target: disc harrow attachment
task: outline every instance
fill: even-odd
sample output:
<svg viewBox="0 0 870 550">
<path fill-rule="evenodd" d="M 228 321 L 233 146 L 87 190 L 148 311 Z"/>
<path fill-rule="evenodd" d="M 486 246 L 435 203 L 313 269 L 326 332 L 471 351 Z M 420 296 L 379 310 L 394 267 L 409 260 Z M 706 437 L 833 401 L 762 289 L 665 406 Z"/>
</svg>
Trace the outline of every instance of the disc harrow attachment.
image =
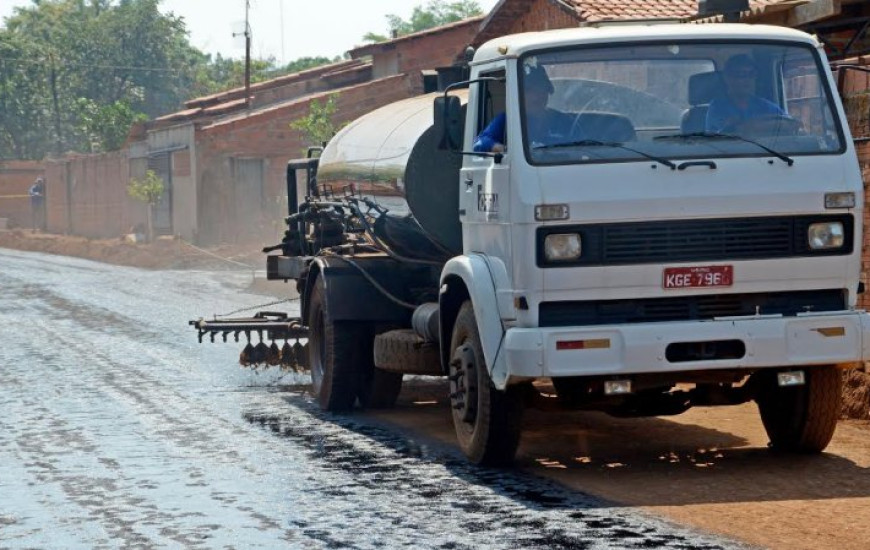
<svg viewBox="0 0 870 550">
<path fill-rule="evenodd" d="M 260 312 L 251 317 L 206 320 L 202 318 L 188 322 L 198 331 L 198 339 L 201 344 L 206 336 L 213 344 L 218 336 L 225 343 L 231 335 L 235 342 L 240 342 L 241 336 L 247 343 L 239 355 L 239 362 L 242 366 L 254 369 L 273 367 L 278 367 L 282 370 L 299 372 L 308 369 L 308 328 L 303 325 L 300 318 L 291 318 L 287 314 L 278 312 Z M 307 340 L 304 344 L 299 340 Z"/>
</svg>

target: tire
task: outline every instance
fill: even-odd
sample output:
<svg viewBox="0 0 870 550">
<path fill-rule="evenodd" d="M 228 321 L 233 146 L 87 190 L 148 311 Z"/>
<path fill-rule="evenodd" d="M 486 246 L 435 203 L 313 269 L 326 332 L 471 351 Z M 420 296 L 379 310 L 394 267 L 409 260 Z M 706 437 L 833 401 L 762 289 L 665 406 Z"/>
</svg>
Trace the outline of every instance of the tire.
<svg viewBox="0 0 870 550">
<path fill-rule="evenodd" d="M 451 337 L 450 386 L 451 413 L 460 447 L 469 460 L 475 464 L 491 466 L 506 466 L 513 462 L 520 439 L 525 386 L 510 386 L 506 391 L 500 391 L 495 388 L 488 373 L 471 301 L 466 301 L 460 309 Z"/>
<path fill-rule="evenodd" d="M 364 326 L 357 323 L 336 322 L 331 319 L 329 311 L 325 306 L 325 293 L 323 276 L 319 275 L 311 293 L 309 309 L 308 324 L 310 329 L 309 346 L 309 363 L 311 371 L 313 392 L 322 410 L 337 412 L 350 410 L 355 402 L 360 380 L 360 363 L 366 356 L 360 354 L 359 346 L 366 331 Z"/>
<path fill-rule="evenodd" d="M 437 344 L 427 343 L 411 329 L 397 329 L 376 335 L 374 343 L 374 362 L 376 366 L 388 371 L 410 374 L 438 376 L 442 376 L 439 348 Z"/>
<path fill-rule="evenodd" d="M 775 375 L 764 377 L 761 382 L 761 392 L 756 398 L 764 427 L 770 439 L 770 447 L 775 450 L 800 453 L 818 453 L 824 450 L 829 443 L 836 428 L 840 407 L 842 387 L 842 377 L 839 370 L 832 366 L 807 368 L 805 371 L 806 381 L 804 385 L 791 387 L 778 387 Z"/>
</svg>

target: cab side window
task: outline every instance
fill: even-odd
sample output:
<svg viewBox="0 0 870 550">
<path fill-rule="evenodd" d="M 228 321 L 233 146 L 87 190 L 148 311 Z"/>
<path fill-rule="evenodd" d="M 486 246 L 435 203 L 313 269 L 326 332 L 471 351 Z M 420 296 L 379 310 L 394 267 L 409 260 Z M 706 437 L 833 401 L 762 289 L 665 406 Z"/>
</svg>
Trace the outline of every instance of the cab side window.
<svg viewBox="0 0 870 550">
<path fill-rule="evenodd" d="M 500 70 L 479 75 L 484 78 L 496 78 L 500 80 L 486 81 L 479 83 L 480 89 L 480 101 L 478 105 L 477 122 L 477 129 L 476 134 L 483 132 L 492 122 L 496 117 L 504 113 L 506 108 L 506 101 L 505 70 Z M 507 135 L 504 138 L 504 144 L 507 148 Z"/>
</svg>

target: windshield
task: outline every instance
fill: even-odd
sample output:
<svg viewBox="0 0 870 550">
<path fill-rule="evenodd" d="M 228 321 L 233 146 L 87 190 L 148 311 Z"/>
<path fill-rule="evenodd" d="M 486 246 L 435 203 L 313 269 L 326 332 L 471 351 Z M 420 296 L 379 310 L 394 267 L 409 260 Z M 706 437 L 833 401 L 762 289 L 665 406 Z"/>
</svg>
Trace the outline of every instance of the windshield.
<svg viewBox="0 0 870 550">
<path fill-rule="evenodd" d="M 662 159 L 706 158 L 744 156 L 827 154 L 842 152 L 844 139 L 816 51 L 807 44 L 716 42 L 613 46 L 554 51 L 527 55 L 521 59 L 522 123 L 526 156 L 532 164 L 553 164 L 648 160 L 651 156 Z"/>
</svg>

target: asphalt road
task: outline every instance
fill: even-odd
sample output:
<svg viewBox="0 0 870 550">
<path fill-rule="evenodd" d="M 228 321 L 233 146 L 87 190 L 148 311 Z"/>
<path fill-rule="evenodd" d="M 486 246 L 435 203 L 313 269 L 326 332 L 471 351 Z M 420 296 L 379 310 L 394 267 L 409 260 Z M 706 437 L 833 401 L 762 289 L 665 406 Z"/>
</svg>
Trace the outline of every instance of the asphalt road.
<svg viewBox="0 0 870 550">
<path fill-rule="evenodd" d="M 232 344 L 198 344 L 187 319 L 261 304 L 270 299 L 246 291 L 252 274 L 240 272 L 145 271 L 62 257 L 0 249 L 0 548 L 442 548 L 446 549 L 561 548 L 739 548 L 739 544 L 701 534 L 517 471 L 498 471 L 473 468 L 452 448 L 362 414 L 339 416 L 321 413 L 304 390 L 306 375 L 243 371 L 235 362 L 240 346 Z"/>
</svg>

